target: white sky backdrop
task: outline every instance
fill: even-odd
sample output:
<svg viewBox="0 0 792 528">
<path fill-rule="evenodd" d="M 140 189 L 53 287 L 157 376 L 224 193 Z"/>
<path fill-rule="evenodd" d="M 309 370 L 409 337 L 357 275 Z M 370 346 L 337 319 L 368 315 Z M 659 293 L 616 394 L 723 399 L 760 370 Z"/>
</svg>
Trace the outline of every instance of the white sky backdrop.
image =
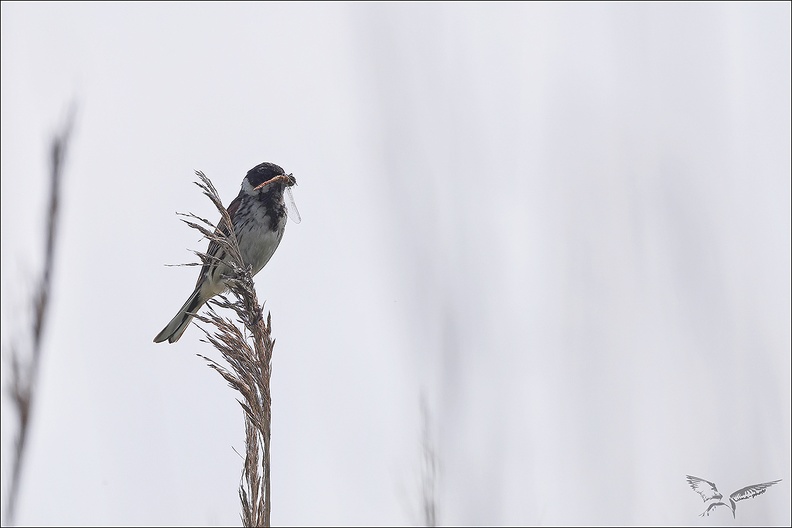
<svg viewBox="0 0 792 528">
<path fill-rule="evenodd" d="M 80 106 L 65 176 L 54 297 L 17 521 L 22 524 L 239 524 L 238 488 L 243 446 L 242 412 L 223 380 L 194 355 L 213 353 L 194 327 L 174 346 L 151 343 L 190 293 L 198 270 L 163 266 L 187 261 L 206 244 L 176 218 L 175 211 L 217 216 L 192 182 L 194 168 L 207 172 L 228 204 L 248 169 L 263 161 L 277 162 L 300 180 L 294 194 L 304 222 L 290 225 L 274 258 L 255 280 L 274 317 L 272 494 L 274 524 L 420 524 L 421 392 L 427 394 L 441 466 L 438 503 L 441 524 L 734 524 L 727 508 L 701 520 L 704 504 L 683 479 L 687 472 L 714 481 L 725 495 L 748 484 L 784 478 L 764 495 L 738 504 L 736 524 L 790 524 L 790 4 L 395 4 L 233 4 L 25 4 L 2 3 L 2 344 L 22 331 L 30 291 L 41 262 L 48 143 L 75 98 Z M 5 398 L 2 409 L 3 503 L 5 507 L 14 421 Z"/>
</svg>

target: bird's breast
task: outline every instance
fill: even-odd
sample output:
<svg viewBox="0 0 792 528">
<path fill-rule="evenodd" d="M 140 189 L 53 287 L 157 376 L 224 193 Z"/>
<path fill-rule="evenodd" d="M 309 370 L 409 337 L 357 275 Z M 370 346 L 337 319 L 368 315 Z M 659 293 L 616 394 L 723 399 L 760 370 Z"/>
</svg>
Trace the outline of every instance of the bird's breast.
<svg viewBox="0 0 792 528">
<path fill-rule="evenodd" d="M 239 223 L 235 230 L 244 262 L 250 265 L 254 275 L 260 271 L 272 257 L 282 238 L 285 228 L 286 214 L 278 214 L 278 208 L 266 208 L 253 206 L 244 216 L 244 220 Z"/>
</svg>

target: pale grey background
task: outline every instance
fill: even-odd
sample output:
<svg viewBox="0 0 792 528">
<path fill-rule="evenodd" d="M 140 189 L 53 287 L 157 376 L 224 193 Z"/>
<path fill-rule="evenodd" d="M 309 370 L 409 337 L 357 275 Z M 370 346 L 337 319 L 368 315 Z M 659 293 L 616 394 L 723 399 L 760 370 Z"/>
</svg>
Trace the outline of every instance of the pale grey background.
<svg viewBox="0 0 792 528">
<path fill-rule="evenodd" d="M 228 204 L 247 170 L 264 160 L 276 162 L 299 178 L 295 196 L 304 222 L 290 225 L 277 254 L 255 281 L 272 314 L 276 344 L 273 380 L 273 524 L 419 524 L 420 393 L 427 394 L 440 461 L 439 508 L 441 524 L 790 524 L 790 4 L 512 4 L 356 4 L 26 4 L 2 3 L 2 342 L 4 346 L 25 320 L 26 300 L 41 259 L 47 144 L 74 98 L 80 105 L 64 186 L 54 298 L 18 521 L 22 524 L 238 524 L 243 418 L 231 389 L 194 354 L 211 352 L 194 327 L 173 347 L 151 342 L 190 293 L 197 270 L 163 266 L 188 261 L 206 243 L 176 219 L 175 211 L 216 215 L 191 181 L 193 168 L 207 172 Z M 703 502 L 683 480 L 687 472 L 714 481 L 725 494 L 752 483 L 785 479 L 760 497 L 739 503 L 736 522 L 724 507 L 702 520 Z M 2 407 L 3 505 L 6 497 L 13 423 L 6 400 Z"/>
</svg>

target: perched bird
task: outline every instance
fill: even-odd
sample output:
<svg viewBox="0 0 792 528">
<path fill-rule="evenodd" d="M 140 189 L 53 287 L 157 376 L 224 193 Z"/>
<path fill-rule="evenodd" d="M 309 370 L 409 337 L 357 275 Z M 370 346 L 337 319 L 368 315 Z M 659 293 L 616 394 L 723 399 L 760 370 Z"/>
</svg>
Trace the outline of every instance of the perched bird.
<svg viewBox="0 0 792 528">
<path fill-rule="evenodd" d="M 700 494 L 706 504 L 709 501 L 718 501 L 710 503 L 705 511 L 698 516 L 709 516 L 712 510 L 719 506 L 728 506 L 731 510 L 735 519 L 736 517 L 736 502 L 762 494 L 771 486 L 779 482 L 779 480 L 748 486 L 732 493 L 729 499 L 730 504 L 720 501 L 724 497 L 717 489 L 714 483 L 708 481 L 691 475 L 686 475 L 686 479 L 693 490 Z"/>
<path fill-rule="evenodd" d="M 243 179 L 240 192 L 227 208 L 237 239 L 243 261 L 252 267 L 252 275 L 257 274 L 267 263 L 273 255 L 283 237 L 287 216 L 284 198 L 284 191 L 296 184 L 296 180 L 291 174 L 287 175 L 281 167 L 272 163 L 264 162 L 251 169 Z M 218 260 L 205 262 L 202 267 L 194 291 L 167 326 L 154 339 L 155 344 L 167 340 L 171 343 L 178 341 L 201 306 L 214 296 L 226 290 L 224 275 L 228 273 L 229 267 L 223 263 L 229 258 L 217 243 L 211 242 L 206 254 Z"/>
</svg>

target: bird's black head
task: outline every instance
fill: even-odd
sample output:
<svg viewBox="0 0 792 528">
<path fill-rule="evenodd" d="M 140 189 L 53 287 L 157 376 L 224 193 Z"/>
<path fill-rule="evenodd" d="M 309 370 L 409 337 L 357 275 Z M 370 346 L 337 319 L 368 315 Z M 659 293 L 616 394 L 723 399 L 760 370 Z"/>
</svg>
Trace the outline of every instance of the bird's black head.
<svg viewBox="0 0 792 528">
<path fill-rule="evenodd" d="M 275 177 L 276 176 L 285 174 L 284 170 L 279 166 L 268 162 L 264 162 L 249 170 L 246 177 L 253 188 Z"/>
</svg>

